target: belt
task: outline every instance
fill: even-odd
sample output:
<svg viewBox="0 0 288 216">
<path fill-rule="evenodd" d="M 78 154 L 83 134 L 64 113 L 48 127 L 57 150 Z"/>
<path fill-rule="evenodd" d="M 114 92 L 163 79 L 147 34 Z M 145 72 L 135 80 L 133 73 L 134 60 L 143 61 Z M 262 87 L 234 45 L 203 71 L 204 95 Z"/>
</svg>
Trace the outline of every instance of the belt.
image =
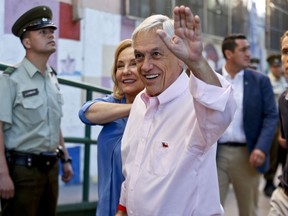
<svg viewBox="0 0 288 216">
<path fill-rule="evenodd" d="M 55 164 L 58 160 L 58 156 L 56 152 L 44 152 L 38 155 L 39 154 L 34 154 L 22 152 L 14 151 L 6 151 L 6 155 L 7 161 L 9 165 L 16 165 L 25 166 L 29 168 L 36 167 L 40 170 L 43 171 L 47 171 L 51 169 Z"/>
<path fill-rule="evenodd" d="M 220 143 L 219 141 L 218 145 L 228 146 L 233 147 L 241 147 L 246 146 L 246 143 L 232 142 L 226 142 Z"/>
</svg>

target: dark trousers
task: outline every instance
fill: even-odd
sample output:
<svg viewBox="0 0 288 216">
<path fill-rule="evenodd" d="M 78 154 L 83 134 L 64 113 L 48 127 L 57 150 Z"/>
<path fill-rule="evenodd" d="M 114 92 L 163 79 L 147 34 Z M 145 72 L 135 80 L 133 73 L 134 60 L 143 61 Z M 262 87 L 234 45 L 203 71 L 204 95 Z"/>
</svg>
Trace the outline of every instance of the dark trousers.
<svg viewBox="0 0 288 216">
<path fill-rule="evenodd" d="M 270 151 L 270 167 L 269 169 L 264 175 L 265 180 L 268 181 L 273 182 L 274 180 L 275 175 L 277 171 L 278 165 L 281 164 L 283 170 L 286 161 L 287 149 L 282 148 L 278 141 L 279 130 L 277 128 L 277 131 L 274 136 L 272 144 Z"/>
<path fill-rule="evenodd" d="M 6 200 L 1 198 L 2 216 L 56 216 L 56 211 L 58 195 L 58 174 L 59 168 L 57 162 L 54 167 L 50 170 L 45 172 L 41 171 L 36 167 L 27 168 L 26 166 L 13 165 L 9 168 L 11 177 L 14 183 L 15 191 L 15 196 L 11 199 Z"/>
</svg>

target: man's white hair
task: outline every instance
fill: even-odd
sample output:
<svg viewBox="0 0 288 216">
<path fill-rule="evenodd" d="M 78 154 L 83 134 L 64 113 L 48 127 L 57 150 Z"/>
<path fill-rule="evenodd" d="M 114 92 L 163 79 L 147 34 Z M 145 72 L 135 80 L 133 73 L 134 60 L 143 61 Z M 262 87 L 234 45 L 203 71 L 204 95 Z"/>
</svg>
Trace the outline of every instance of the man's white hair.
<svg viewBox="0 0 288 216">
<path fill-rule="evenodd" d="M 161 15 L 157 14 L 159 15 L 154 15 L 150 16 L 143 21 L 140 25 L 136 27 L 132 34 L 132 40 L 134 40 L 138 33 L 141 32 L 154 30 L 155 31 L 158 29 L 163 29 L 164 33 L 165 31 L 171 38 L 174 34 L 174 21 L 168 17 L 164 15 Z"/>
<path fill-rule="evenodd" d="M 168 16 L 157 14 L 158 15 L 154 15 L 150 16 L 143 21 L 140 25 L 136 27 L 132 34 L 132 42 L 133 44 L 136 37 L 137 37 L 138 33 L 144 32 L 155 31 L 155 33 L 157 29 L 163 29 L 163 31 L 167 33 L 168 36 L 172 38 L 174 34 L 174 20 L 169 18 Z M 186 71 L 187 67 L 183 62 L 182 69 Z"/>
</svg>

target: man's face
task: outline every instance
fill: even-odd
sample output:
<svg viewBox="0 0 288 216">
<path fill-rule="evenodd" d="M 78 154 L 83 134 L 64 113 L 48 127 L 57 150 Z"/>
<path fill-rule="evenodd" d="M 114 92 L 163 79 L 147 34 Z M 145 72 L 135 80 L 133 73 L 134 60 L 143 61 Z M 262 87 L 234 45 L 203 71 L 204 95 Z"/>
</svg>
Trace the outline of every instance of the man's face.
<svg viewBox="0 0 288 216">
<path fill-rule="evenodd" d="M 250 45 L 248 41 L 244 39 L 238 39 L 235 41 L 237 45 L 233 52 L 231 52 L 229 56 L 230 56 L 231 61 L 233 61 L 234 65 L 238 67 L 239 69 L 243 69 L 249 66 L 250 62 Z"/>
<path fill-rule="evenodd" d="M 138 71 L 143 82 L 146 88 L 147 94 L 150 96 L 157 96 L 169 87 L 178 77 L 181 72 L 181 62 L 176 56 L 171 53 L 155 31 L 150 31 L 148 32 L 140 32 L 136 37 L 133 44 L 135 52 L 135 57 Z"/>
<path fill-rule="evenodd" d="M 44 29 L 40 29 L 27 32 L 25 37 L 22 41 L 27 50 L 40 54 L 51 54 L 55 52 L 56 50 L 56 44 L 55 40 L 54 29 L 52 28 L 42 28 Z"/>
<path fill-rule="evenodd" d="M 282 67 L 284 71 L 284 74 L 287 80 L 288 80 L 288 36 L 287 36 L 282 40 L 281 47 L 281 55 Z"/>
</svg>

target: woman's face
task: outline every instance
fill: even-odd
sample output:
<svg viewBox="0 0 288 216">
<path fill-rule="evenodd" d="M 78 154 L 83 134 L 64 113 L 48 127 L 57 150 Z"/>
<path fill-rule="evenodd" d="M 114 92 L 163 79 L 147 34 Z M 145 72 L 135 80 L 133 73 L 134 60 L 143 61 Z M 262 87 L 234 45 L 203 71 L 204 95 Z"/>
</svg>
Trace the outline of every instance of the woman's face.
<svg viewBox="0 0 288 216">
<path fill-rule="evenodd" d="M 137 69 L 134 53 L 134 49 L 131 47 L 127 47 L 118 56 L 116 68 L 117 68 L 116 73 L 116 79 L 118 83 L 119 88 L 122 90 L 126 98 L 127 102 L 128 103 L 132 103 L 135 97 L 144 87 L 144 85 L 139 76 Z"/>
</svg>

